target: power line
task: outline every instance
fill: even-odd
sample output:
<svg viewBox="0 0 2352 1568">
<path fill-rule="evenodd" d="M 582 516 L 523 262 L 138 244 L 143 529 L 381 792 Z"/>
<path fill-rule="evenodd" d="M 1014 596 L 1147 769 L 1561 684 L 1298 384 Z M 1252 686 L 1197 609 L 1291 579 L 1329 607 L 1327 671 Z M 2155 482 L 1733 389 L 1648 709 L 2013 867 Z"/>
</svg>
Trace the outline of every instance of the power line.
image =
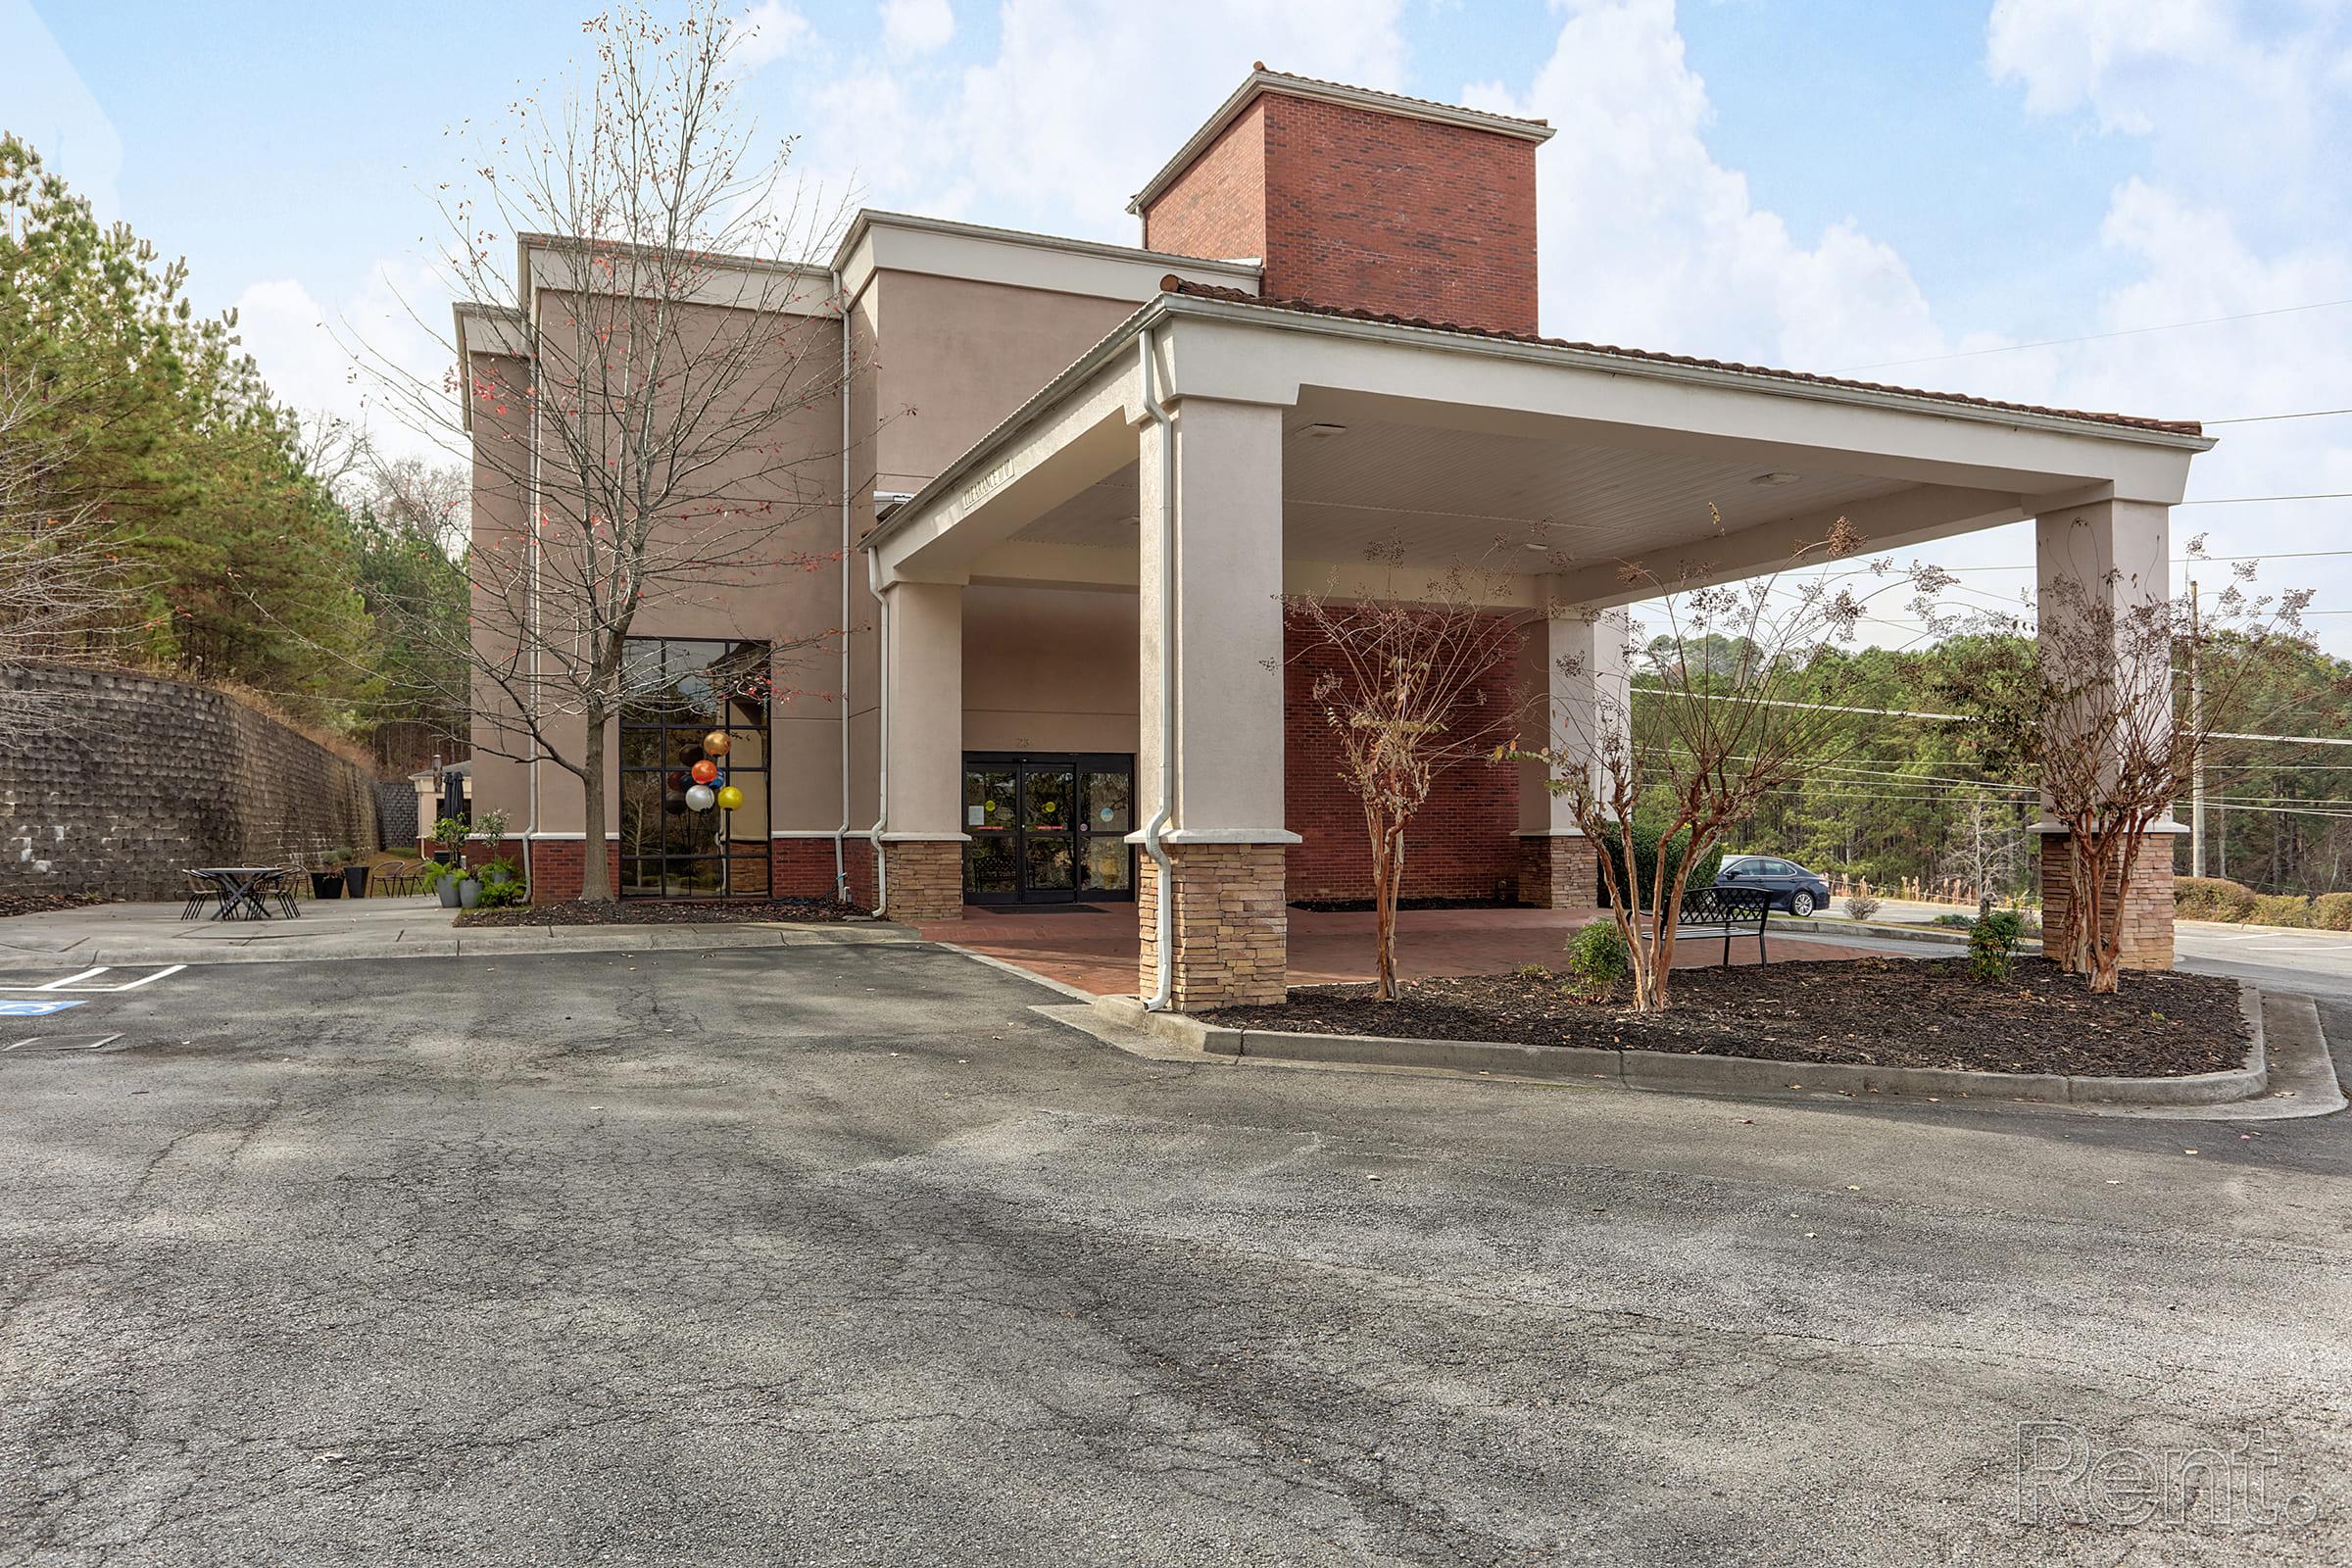
<svg viewBox="0 0 2352 1568">
<path fill-rule="evenodd" d="M 2332 409 L 2222 418 L 2206 419 L 2200 422 L 2207 425 L 2216 425 L 2291 420 L 2317 417 L 2352 415 L 2352 409 Z"/>
<path fill-rule="evenodd" d="M 2344 493 L 2327 493 L 2230 497 L 2185 500 L 2173 504 L 2177 507 L 2352 499 L 2352 492 Z"/>
<path fill-rule="evenodd" d="M 1634 693 L 1651 695 L 1675 695 L 1710 701 L 1745 703 L 1755 706 L 1798 709 L 1878 716 L 1890 716 L 1962 723 L 1977 721 L 1973 715 L 1769 699 L 1741 695 L 1691 691 L 1666 692 L 1663 688 L 1636 685 L 1631 688 Z M 2352 738 L 2279 735 L 2242 732 L 2211 732 L 2207 739 L 2345 747 L 2352 747 Z"/>
<path fill-rule="evenodd" d="M 1950 362 L 2040 348 L 2093 342 L 2150 333 L 2275 317 L 2352 305 L 2351 298 L 2103 332 L 2064 338 L 2034 341 L 1940 355 L 1850 367 L 1838 373 Z"/>
</svg>

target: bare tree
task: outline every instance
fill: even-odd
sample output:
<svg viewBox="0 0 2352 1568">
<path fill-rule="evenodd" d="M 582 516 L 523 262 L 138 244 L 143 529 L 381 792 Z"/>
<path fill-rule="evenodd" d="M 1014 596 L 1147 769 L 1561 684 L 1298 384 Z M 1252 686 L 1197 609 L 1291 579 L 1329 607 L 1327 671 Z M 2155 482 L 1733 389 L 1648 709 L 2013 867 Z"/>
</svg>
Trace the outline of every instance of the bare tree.
<svg viewBox="0 0 2352 1568">
<path fill-rule="evenodd" d="M 1370 853 L 1376 918 L 1377 996 L 1386 1002 L 1397 996 L 1395 953 L 1396 906 L 1405 876 L 1407 832 L 1439 777 L 1461 762 L 1488 756 L 1510 730 L 1508 704 L 1490 700 L 1491 676 L 1512 666 L 1520 634 L 1494 608 L 1491 585 L 1460 565 L 1427 577 L 1404 573 L 1401 549 L 1392 545 L 1374 551 L 1371 560 L 1386 570 L 1372 593 L 1363 583 L 1283 598 L 1287 622 L 1303 633 L 1295 656 L 1311 671 L 1310 697 L 1336 740 L 1342 760 L 1339 775 L 1361 806 Z"/>
<path fill-rule="evenodd" d="M 2039 591 L 2043 605 L 2032 633 L 2027 680 L 1961 678 L 1954 693 L 1978 717 L 1988 757 L 2030 768 L 2041 793 L 2042 810 L 2065 844 L 2065 906 L 2045 919 L 2049 955 L 2100 994 L 2119 990 L 2126 905 L 2153 834 L 2171 855 L 2168 822 L 2176 802 L 2188 798 L 2199 755 L 2206 757 L 2209 783 L 2231 752 L 2215 741 L 2263 722 L 2295 689 L 2290 676 L 2312 651 L 2301 619 L 2312 590 L 2256 596 L 2253 562 L 2238 563 L 2230 587 L 2205 604 L 2200 634 L 2192 644 L 2190 600 L 2134 592 L 2113 566 L 2099 571 L 2064 559 Z M 2199 699 L 2187 702 L 2187 653 L 2198 649 Z M 2201 538 L 2188 546 L 2192 561 L 2204 555 Z M 2019 620 L 2006 628 L 2021 638 L 2028 630 Z"/>
<path fill-rule="evenodd" d="M 1552 793 L 1567 801 L 1580 829 L 1596 847 L 1613 917 L 1627 946 L 1638 1011 L 1665 1010 L 1687 871 L 1770 796 L 1854 750 L 1877 719 L 1842 683 L 1841 662 L 1821 657 L 1850 643 L 1871 602 L 1891 591 L 1909 589 L 1912 613 L 1936 623 L 1935 596 L 1952 581 L 1936 567 L 1876 561 L 1835 577 L 1814 569 L 1857 555 L 1866 542 L 1840 517 L 1827 536 L 1764 575 L 1726 585 L 1709 585 L 1712 566 L 1692 563 L 1667 581 L 1637 562 L 1621 564 L 1620 579 L 1661 606 L 1665 634 L 1646 646 L 1630 631 L 1623 655 L 1643 710 L 1630 714 L 1616 698 L 1554 708 L 1542 749 L 1512 751 L 1544 763 Z M 1634 835 L 1637 811 L 1662 806 L 1664 826 L 1648 887 L 1644 888 Z M 1562 672 L 1580 682 L 1589 672 L 1571 661 Z"/>
<path fill-rule="evenodd" d="M 460 364 L 447 379 L 410 373 L 387 352 L 356 348 L 382 403 L 473 463 L 480 496 L 467 562 L 473 624 L 452 652 L 470 677 L 476 750 L 547 761 L 580 780 L 588 845 L 606 842 L 609 723 L 664 678 L 653 664 L 624 657 L 639 612 L 650 604 L 708 605 L 729 589 L 840 561 L 836 544 L 795 545 L 795 525 L 831 514 L 841 453 L 838 403 L 851 370 L 826 261 L 841 220 L 789 177 L 792 142 L 760 143 L 735 98 L 736 25 L 714 0 L 690 0 L 673 24 L 644 5 L 611 11 L 585 24 L 595 54 L 566 90 L 516 103 L 511 126 L 478 154 L 474 195 L 437 197 L 449 233 L 450 280 L 499 345 L 498 372 Z M 585 856 L 584 899 L 612 897 L 606 856 Z M 451 392 L 468 404 L 475 427 L 468 446 L 448 420 Z M 780 641 L 783 652 L 842 634 L 842 627 L 803 627 Z M 772 678 L 762 670 L 743 678 L 762 693 Z M 535 276 L 515 275 L 518 246 Z"/>
<path fill-rule="evenodd" d="M 2005 899 L 2021 885 L 2026 861 L 2025 839 L 2014 803 L 1980 787 L 1968 786 L 1958 792 L 1956 819 L 1950 825 L 1940 872 L 1964 883 L 1974 901 Z"/>
<path fill-rule="evenodd" d="M 47 426 L 33 393 L 0 371 L 0 673 L 33 662 L 79 658 L 109 645 L 132 594 L 119 551 L 95 507 L 64 500 L 56 479 L 69 455 L 41 433 Z M 14 681 L 0 686 L 0 720 L 22 722 L 52 706 L 34 690 Z"/>
</svg>

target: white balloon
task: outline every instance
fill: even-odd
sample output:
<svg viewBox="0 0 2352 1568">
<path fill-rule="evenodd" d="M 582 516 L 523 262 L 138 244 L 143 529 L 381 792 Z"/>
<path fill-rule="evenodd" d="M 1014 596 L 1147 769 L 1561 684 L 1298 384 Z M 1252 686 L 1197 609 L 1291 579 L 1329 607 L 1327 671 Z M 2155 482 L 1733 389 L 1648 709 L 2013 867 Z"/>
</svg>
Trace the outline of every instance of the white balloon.
<svg viewBox="0 0 2352 1568">
<path fill-rule="evenodd" d="M 699 811 L 710 809 L 714 804 L 715 792 L 710 786 L 698 783 L 690 787 L 686 792 L 686 803 L 691 809 Z"/>
</svg>

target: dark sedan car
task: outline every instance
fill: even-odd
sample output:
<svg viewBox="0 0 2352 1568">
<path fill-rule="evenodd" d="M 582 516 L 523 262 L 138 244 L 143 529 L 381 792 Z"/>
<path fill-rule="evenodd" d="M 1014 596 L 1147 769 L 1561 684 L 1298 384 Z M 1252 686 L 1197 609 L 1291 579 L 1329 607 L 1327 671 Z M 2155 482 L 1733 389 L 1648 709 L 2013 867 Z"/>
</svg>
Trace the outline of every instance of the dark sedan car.
<svg viewBox="0 0 2352 1568">
<path fill-rule="evenodd" d="M 1771 894 L 1773 907 L 1786 909 L 1803 918 L 1830 903 L 1830 888 L 1825 878 L 1791 861 L 1767 856 L 1745 855 L 1727 858 L 1720 866 L 1713 885 L 1717 887 L 1762 889 Z"/>
</svg>

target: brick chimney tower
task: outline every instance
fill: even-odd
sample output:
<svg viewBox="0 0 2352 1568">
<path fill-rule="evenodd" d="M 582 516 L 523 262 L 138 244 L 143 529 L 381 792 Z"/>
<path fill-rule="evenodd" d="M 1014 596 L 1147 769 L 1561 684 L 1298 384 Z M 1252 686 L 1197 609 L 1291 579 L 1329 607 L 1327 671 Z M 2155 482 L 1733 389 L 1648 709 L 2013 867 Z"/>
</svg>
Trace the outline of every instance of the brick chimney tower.
<svg viewBox="0 0 2352 1568">
<path fill-rule="evenodd" d="M 1143 220 L 1145 247 L 1180 255 L 1262 262 L 1264 295 L 1521 333 L 1538 331 L 1535 148 L 1554 133 L 1546 123 L 1269 72 L 1261 64 L 1128 205 Z"/>
</svg>

